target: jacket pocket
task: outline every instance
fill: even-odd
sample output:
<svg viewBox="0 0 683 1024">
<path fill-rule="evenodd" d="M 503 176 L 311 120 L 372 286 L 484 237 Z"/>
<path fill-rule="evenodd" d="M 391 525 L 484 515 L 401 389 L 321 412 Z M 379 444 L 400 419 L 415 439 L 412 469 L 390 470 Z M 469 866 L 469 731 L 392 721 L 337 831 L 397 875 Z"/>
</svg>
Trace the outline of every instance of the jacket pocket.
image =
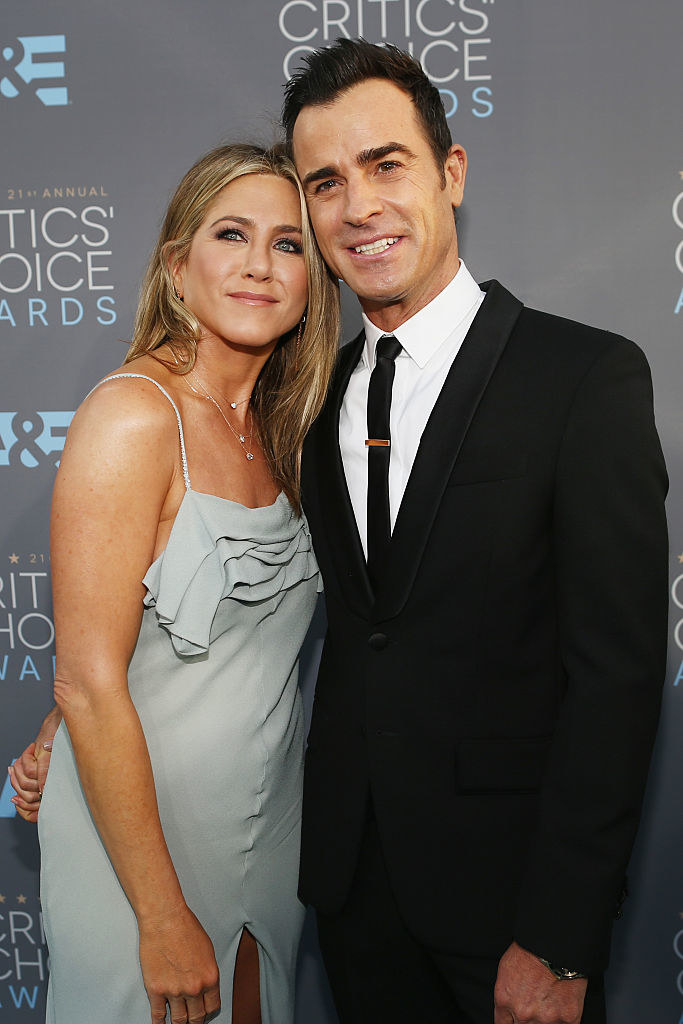
<svg viewBox="0 0 683 1024">
<path fill-rule="evenodd" d="M 542 784 L 544 771 L 552 741 L 552 736 L 522 738 L 469 738 L 458 741 L 456 749 L 456 788 L 460 794 L 488 793 L 538 792 Z"/>
</svg>

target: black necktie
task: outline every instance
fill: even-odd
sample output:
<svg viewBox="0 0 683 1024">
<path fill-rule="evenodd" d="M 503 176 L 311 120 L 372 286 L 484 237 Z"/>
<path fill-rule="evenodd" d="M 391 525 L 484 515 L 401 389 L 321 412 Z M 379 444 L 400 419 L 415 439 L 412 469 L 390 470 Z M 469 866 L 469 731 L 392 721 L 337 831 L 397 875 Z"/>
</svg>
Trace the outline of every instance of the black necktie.
<svg viewBox="0 0 683 1024">
<path fill-rule="evenodd" d="M 367 530 L 367 564 L 371 582 L 375 587 L 389 544 L 391 534 L 388 479 L 390 456 L 390 413 L 392 386 L 395 372 L 395 360 L 402 348 L 396 337 L 384 335 L 378 340 L 376 348 L 376 362 L 369 381 L 367 413 L 368 437 L 366 444 L 368 455 Z"/>
</svg>

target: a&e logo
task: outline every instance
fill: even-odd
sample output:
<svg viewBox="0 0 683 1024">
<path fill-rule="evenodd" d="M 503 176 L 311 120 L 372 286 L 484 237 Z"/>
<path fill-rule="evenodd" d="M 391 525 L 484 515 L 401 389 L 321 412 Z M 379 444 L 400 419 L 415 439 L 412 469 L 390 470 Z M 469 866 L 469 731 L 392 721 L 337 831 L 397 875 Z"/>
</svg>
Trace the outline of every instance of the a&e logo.
<svg viewBox="0 0 683 1024">
<path fill-rule="evenodd" d="M 65 78 L 65 66 L 63 61 L 46 59 L 65 52 L 66 40 L 64 34 L 50 36 L 17 36 L 17 45 L 4 46 L 1 53 L 5 63 L 0 80 L 0 94 L 7 98 L 16 98 L 27 86 L 31 86 L 39 100 L 46 106 L 68 105 L 68 91 L 65 85 L 46 85 L 32 86 L 32 83 Z"/>
<path fill-rule="evenodd" d="M 59 457 L 64 447 L 67 430 L 74 415 L 73 411 L 43 411 L 26 414 L 18 412 L 0 412 L 0 466 L 35 468 L 39 466 L 47 465 L 55 467 L 59 465 Z"/>
</svg>

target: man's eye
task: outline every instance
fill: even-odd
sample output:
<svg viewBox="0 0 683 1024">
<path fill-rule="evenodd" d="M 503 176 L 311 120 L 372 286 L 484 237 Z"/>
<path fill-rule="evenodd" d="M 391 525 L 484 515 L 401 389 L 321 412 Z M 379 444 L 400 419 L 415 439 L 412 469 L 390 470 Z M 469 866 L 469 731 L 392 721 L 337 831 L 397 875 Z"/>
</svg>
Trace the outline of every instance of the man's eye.
<svg viewBox="0 0 683 1024">
<path fill-rule="evenodd" d="M 397 161 L 386 160 L 388 161 L 382 161 L 378 166 L 378 170 L 385 172 L 391 171 L 395 169 L 400 166 Z"/>
<path fill-rule="evenodd" d="M 320 182 L 316 185 L 315 192 L 318 193 L 330 190 L 337 182 L 333 179 L 329 179 Z"/>
</svg>

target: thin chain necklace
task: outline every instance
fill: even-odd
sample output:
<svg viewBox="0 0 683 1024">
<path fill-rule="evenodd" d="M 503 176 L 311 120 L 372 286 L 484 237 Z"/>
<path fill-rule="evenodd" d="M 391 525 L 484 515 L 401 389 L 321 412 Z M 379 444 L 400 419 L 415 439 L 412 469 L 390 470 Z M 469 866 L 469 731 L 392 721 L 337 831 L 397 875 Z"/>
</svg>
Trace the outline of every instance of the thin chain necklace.
<svg viewBox="0 0 683 1024">
<path fill-rule="evenodd" d="M 254 456 L 252 440 L 254 436 L 253 423 L 253 413 L 250 413 L 251 417 L 251 431 L 246 434 L 237 431 L 224 413 L 216 399 L 211 395 L 202 383 L 195 375 L 193 371 L 189 371 L 187 374 L 198 386 L 203 395 L 213 404 L 234 436 L 241 446 L 247 460 L 252 461 Z M 238 403 L 230 403 L 232 408 L 249 400 L 246 399 Z"/>
</svg>

